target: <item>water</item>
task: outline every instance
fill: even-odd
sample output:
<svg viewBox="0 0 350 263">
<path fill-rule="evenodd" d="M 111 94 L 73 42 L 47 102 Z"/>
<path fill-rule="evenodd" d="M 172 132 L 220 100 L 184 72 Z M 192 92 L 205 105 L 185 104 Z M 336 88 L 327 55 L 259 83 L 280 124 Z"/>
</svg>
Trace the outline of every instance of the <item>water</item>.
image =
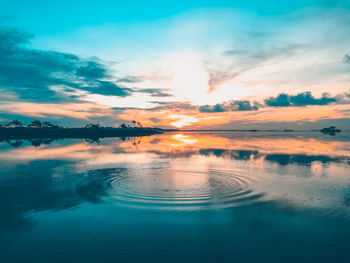
<svg viewBox="0 0 350 263">
<path fill-rule="evenodd" d="M 335 136 L 324 135 L 318 132 L 185 132 L 126 139 L 114 138 L 104 139 L 99 142 L 80 140 L 11 141 L 0 143 L 0 262 L 189 262 L 350 262 L 350 133 L 344 132 Z"/>
</svg>

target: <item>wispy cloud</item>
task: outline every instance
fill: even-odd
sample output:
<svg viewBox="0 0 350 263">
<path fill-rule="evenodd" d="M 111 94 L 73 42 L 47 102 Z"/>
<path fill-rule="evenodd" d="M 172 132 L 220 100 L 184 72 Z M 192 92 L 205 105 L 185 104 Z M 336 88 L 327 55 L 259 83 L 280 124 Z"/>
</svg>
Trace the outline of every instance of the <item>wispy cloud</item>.
<svg viewBox="0 0 350 263">
<path fill-rule="evenodd" d="M 138 93 L 144 93 L 148 94 L 152 97 L 170 97 L 174 96 L 169 92 L 171 90 L 167 89 L 152 88 L 136 89 L 137 88 L 133 89 L 133 92 Z"/>
</svg>

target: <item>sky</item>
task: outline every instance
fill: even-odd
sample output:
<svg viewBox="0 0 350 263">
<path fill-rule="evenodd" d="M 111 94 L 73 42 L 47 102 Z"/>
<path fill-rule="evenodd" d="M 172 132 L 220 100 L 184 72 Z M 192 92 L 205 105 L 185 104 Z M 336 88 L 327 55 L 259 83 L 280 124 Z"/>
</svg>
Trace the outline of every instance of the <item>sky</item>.
<svg viewBox="0 0 350 263">
<path fill-rule="evenodd" d="M 241 0 L 163 1 L 74 0 L 48 1 L 38 0 L 28 1 L 12 0 L 0 5 L 0 123 L 5 123 L 13 119 L 19 119 L 25 122 L 35 119 L 49 120 L 58 124 L 72 126 L 81 126 L 91 122 L 100 122 L 106 126 L 117 126 L 121 123 L 136 120 L 147 126 L 167 128 L 200 129 L 316 129 L 332 125 L 346 129 L 350 127 L 350 0 L 245 1 Z"/>
</svg>

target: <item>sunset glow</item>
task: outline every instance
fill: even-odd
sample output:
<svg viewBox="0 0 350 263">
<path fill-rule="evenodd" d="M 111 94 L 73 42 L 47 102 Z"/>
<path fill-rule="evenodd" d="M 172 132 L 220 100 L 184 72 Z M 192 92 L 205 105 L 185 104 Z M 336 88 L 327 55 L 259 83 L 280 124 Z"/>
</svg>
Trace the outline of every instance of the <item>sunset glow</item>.
<svg viewBox="0 0 350 263">
<path fill-rule="evenodd" d="M 50 16 L 37 17 L 37 23 L 27 23 L 23 21 L 35 21 L 26 13 L 20 16 L 22 20 L 6 23 L 0 28 L 4 43 L 0 48 L 0 54 L 7 54 L 3 59 L 4 67 L 0 74 L 0 119 L 5 122 L 20 116 L 27 118 L 59 119 L 63 125 L 83 125 L 90 121 L 98 121 L 104 125 L 116 127 L 124 122 L 139 121 L 145 126 L 164 128 L 209 129 L 317 129 L 328 123 L 344 128 L 350 128 L 349 114 L 350 94 L 348 73 L 350 68 L 349 12 L 346 4 L 306 4 L 296 3 L 296 7 L 282 5 L 283 12 L 274 7 L 255 9 L 254 4 L 228 3 L 224 0 L 200 5 L 188 3 L 189 7 L 172 10 L 167 15 L 155 16 L 150 15 L 158 8 L 148 12 L 150 17 L 140 20 L 130 12 L 120 16 L 102 16 L 90 22 L 73 19 L 72 13 L 67 15 L 67 25 L 60 24 Z M 13 8 L 9 3 L 7 12 L 13 15 Z M 44 26 L 48 24 L 53 24 L 49 32 Z M 31 74 L 26 73 L 27 68 L 31 68 Z"/>
<path fill-rule="evenodd" d="M 172 1 L 146 0 L 8 0 L 0 3 L 0 263 L 109 263 L 113 262 L 140 263 L 311 263 L 350 263 L 350 0 L 178 0 Z"/>
</svg>

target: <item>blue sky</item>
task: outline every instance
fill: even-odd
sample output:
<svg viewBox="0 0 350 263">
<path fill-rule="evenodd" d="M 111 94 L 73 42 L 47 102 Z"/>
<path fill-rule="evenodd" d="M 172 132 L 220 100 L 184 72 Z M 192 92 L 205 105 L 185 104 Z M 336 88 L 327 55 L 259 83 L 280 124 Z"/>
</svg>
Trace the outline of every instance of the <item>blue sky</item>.
<svg viewBox="0 0 350 263">
<path fill-rule="evenodd" d="M 137 118 L 148 125 L 165 127 L 174 126 L 180 127 L 209 128 L 264 127 L 268 125 L 298 127 L 317 127 L 329 119 L 342 126 L 349 127 L 349 109 L 350 33 L 350 1 L 176 1 L 164 3 L 164 1 L 65 1 L 8 1 L 0 6 L 0 23 L 4 58 L 1 66 L 0 87 L 4 103 L 0 108 L 0 121 L 6 121 L 11 117 L 56 119 L 60 122 L 74 124 L 99 120 L 111 125 Z M 281 107 L 289 113 L 284 118 L 281 114 Z M 28 73 L 27 65 L 31 65 L 32 74 Z M 279 105 L 281 97 L 288 100 Z M 298 115 L 302 111 L 307 114 Z"/>
</svg>

